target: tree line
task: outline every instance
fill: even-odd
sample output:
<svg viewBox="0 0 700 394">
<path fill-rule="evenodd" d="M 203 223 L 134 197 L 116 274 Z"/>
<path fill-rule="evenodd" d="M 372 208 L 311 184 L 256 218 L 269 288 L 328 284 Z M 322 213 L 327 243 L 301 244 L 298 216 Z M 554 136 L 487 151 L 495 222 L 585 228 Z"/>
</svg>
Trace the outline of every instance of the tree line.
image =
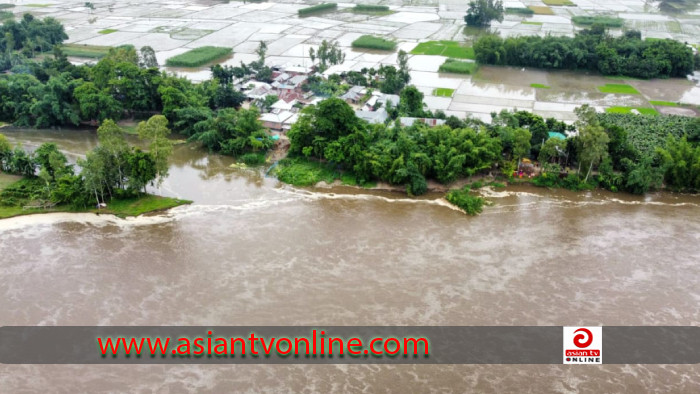
<svg viewBox="0 0 700 394">
<path fill-rule="evenodd" d="M 645 79 L 652 78 L 685 77 L 693 72 L 695 65 L 692 49 L 680 42 L 669 39 L 641 39 L 641 32 L 634 30 L 625 32 L 621 37 L 614 37 L 608 34 L 603 26 L 594 25 L 589 29 L 581 30 L 574 37 L 544 36 L 522 36 L 503 38 L 494 34 L 481 36 L 474 44 L 474 50 L 477 61 L 484 64 L 553 69 L 584 70 L 596 71 L 606 75 L 621 75 Z"/>
</svg>

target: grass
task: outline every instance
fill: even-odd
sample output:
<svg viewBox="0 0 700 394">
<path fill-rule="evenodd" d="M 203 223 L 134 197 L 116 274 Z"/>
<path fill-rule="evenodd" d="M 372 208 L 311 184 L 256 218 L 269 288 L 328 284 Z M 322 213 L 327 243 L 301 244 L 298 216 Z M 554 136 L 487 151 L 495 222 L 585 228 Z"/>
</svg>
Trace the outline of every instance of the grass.
<svg viewBox="0 0 700 394">
<path fill-rule="evenodd" d="M 125 199 L 114 199 L 109 202 L 107 208 L 99 210 L 100 213 L 110 213 L 123 218 L 129 216 L 138 216 L 143 214 L 165 210 L 178 206 L 192 203 L 192 201 L 147 194 L 136 197 Z M 97 209 L 90 209 L 89 212 L 97 212 Z"/>
<path fill-rule="evenodd" d="M 301 157 L 295 158 L 288 158 L 280 160 L 275 172 L 279 180 L 285 183 L 301 187 L 312 186 L 321 181 L 331 183 L 340 178 L 340 173 L 329 164 L 316 161 Z"/>
<path fill-rule="evenodd" d="M 578 25 L 587 26 L 595 24 L 601 24 L 606 27 L 620 28 L 624 25 L 624 21 L 620 18 L 607 16 L 572 16 L 572 22 Z"/>
<path fill-rule="evenodd" d="M 357 186 L 365 188 L 372 188 L 377 186 L 376 182 L 367 182 L 362 184 L 358 184 L 356 177 L 352 174 L 348 173 L 343 173 L 340 178 L 341 182 L 343 185 L 352 186 Z"/>
<path fill-rule="evenodd" d="M 100 34 L 108 34 L 113 33 L 119 31 L 116 29 L 105 29 L 98 32 Z"/>
<path fill-rule="evenodd" d="M 466 74 L 473 74 L 478 67 L 476 63 L 472 62 L 465 62 L 453 59 L 447 59 L 439 68 L 439 72 L 453 73 Z"/>
<path fill-rule="evenodd" d="M 640 114 L 645 115 L 658 115 L 658 113 L 654 108 L 633 107 L 616 106 L 612 107 L 606 108 L 606 113 L 632 113 L 632 110 L 637 110 Z"/>
<path fill-rule="evenodd" d="M 63 52 L 66 56 L 88 58 L 98 59 L 106 56 L 110 48 L 111 47 L 105 46 L 79 45 L 80 44 L 64 44 L 61 48 Z"/>
<path fill-rule="evenodd" d="M 454 89 L 444 88 L 435 88 L 433 91 L 433 95 L 443 97 L 452 97 L 453 93 L 454 93 Z"/>
<path fill-rule="evenodd" d="M 199 67 L 229 55 L 233 52 L 231 48 L 208 46 L 204 46 L 167 59 L 166 64 L 167 66 L 176 67 Z"/>
<path fill-rule="evenodd" d="M 337 3 L 324 3 L 313 6 L 299 9 L 297 14 L 300 16 L 305 16 L 316 13 L 321 12 L 337 9 Z"/>
<path fill-rule="evenodd" d="M 444 56 L 452 58 L 465 59 L 470 59 L 474 60 L 475 56 L 473 48 L 466 46 L 464 46 L 458 42 L 454 41 L 429 41 L 418 44 L 411 52 L 411 54 L 422 55 L 435 55 Z"/>
<path fill-rule="evenodd" d="M 651 100 L 648 102 L 652 105 L 659 106 L 670 106 L 675 107 L 679 106 L 679 103 L 675 102 L 665 101 L 661 101 Z"/>
<path fill-rule="evenodd" d="M 543 6 L 528 6 L 528 8 L 532 10 L 535 14 L 542 15 L 554 15 L 554 13 L 549 7 Z"/>
<path fill-rule="evenodd" d="M 506 14 L 510 14 L 525 15 L 527 16 L 535 14 L 533 10 L 529 8 L 506 8 L 505 11 Z"/>
<path fill-rule="evenodd" d="M 551 87 L 547 85 L 537 83 L 534 83 L 530 84 L 531 87 L 539 89 L 550 89 Z"/>
<path fill-rule="evenodd" d="M 569 0 L 542 0 L 543 3 L 550 6 L 575 6 L 577 5 Z"/>
<path fill-rule="evenodd" d="M 352 42 L 352 48 L 360 48 L 382 50 L 390 51 L 395 49 L 397 45 L 396 42 L 388 40 L 383 38 L 370 35 L 364 35 Z"/>
<path fill-rule="evenodd" d="M 4 3 L 0 3 L 0 10 L 5 9 L 14 8 L 15 6 L 14 4 Z"/>
<path fill-rule="evenodd" d="M 607 84 L 599 87 L 598 86 L 598 90 L 603 93 L 626 94 L 640 94 L 635 88 L 629 85 L 625 84 Z"/>
<path fill-rule="evenodd" d="M 540 26 L 544 24 L 541 22 L 534 22 L 526 21 L 522 21 L 521 24 L 528 25 L 536 25 Z"/>
</svg>

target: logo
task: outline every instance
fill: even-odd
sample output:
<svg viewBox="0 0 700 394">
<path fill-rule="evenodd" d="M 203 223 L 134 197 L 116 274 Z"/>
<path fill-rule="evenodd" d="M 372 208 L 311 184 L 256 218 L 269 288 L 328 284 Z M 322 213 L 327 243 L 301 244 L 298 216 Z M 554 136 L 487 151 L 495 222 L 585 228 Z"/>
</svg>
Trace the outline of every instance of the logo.
<svg viewBox="0 0 700 394">
<path fill-rule="evenodd" d="M 602 327 L 563 327 L 563 364 L 602 364 Z"/>
</svg>

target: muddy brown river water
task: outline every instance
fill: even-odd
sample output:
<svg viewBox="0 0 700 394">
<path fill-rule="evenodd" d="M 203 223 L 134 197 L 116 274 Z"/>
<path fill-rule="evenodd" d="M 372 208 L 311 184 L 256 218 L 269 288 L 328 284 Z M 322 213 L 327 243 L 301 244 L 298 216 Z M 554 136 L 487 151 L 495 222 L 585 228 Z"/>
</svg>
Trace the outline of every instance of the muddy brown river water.
<svg viewBox="0 0 700 394">
<path fill-rule="evenodd" d="M 582 194 L 521 186 L 483 191 L 494 204 L 477 217 L 468 217 L 437 202 L 438 194 L 412 200 L 400 194 L 343 189 L 302 190 L 284 186 L 257 170 L 230 169 L 231 159 L 207 154 L 186 144 L 176 148 L 169 177 L 159 193 L 195 200 L 195 204 L 153 216 L 122 220 L 103 215 L 36 215 L 0 221 L 0 325 L 700 325 L 700 196 L 659 193 L 641 197 L 596 191 Z M 0 365 L 0 392 L 351 392 L 688 392 L 700 392 L 700 367 L 693 365 L 536 366 L 532 365 L 258 366 Z M 55 141 L 74 158 L 96 144 L 93 133 L 81 131 L 55 132 L 6 132 L 10 140 L 31 148 L 42 142 Z"/>
</svg>

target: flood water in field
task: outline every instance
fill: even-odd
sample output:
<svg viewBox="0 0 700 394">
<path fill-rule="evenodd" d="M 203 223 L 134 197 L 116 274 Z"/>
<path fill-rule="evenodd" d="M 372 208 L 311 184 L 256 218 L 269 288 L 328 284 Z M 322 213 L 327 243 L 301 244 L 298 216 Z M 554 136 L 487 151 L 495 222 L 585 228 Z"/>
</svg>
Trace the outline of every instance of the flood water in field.
<svg viewBox="0 0 700 394">
<path fill-rule="evenodd" d="M 0 325 L 699 325 L 700 320 L 700 196 L 656 192 L 643 197 L 597 191 L 579 193 L 522 186 L 482 192 L 493 203 L 478 217 L 469 217 L 438 202 L 438 193 L 417 199 L 400 194 L 352 189 L 295 189 L 264 176 L 264 170 L 231 169 L 231 158 L 206 154 L 196 146 L 176 145 L 169 176 L 158 193 L 194 200 L 194 204 L 151 216 L 122 220 L 107 215 L 81 214 L 35 215 L 0 221 Z M 269 392 L 428 391 L 481 392 L 699 392 L 699 366 L 428 365 L 218 366 L 174 365 L 0 365 L 0 392 Z M 27 149 L 52 140 L 74 158 L 96 145 L 94 131 L 4 131 L 12 142 L 22 141 Z"/>
</svg>

